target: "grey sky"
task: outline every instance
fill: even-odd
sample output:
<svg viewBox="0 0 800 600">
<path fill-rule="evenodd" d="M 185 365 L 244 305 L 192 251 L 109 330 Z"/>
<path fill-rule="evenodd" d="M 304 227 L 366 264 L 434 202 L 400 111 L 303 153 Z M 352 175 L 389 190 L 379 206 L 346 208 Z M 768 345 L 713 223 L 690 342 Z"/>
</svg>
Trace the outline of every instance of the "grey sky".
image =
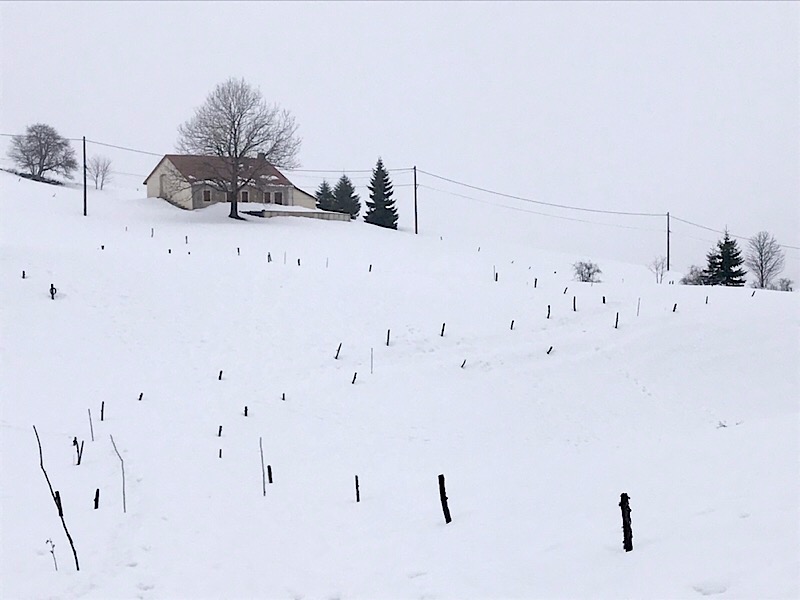
<svg viewBox="0 0 800 600">
<path fill-rule="evenodd" d="M 475 3 L 345 2 L 293 3 L 131 2 L 54 3 L 4 2 L 0 8 L 2 72 L 1 131 L 15 134 L 32 122 L 49 122 L 66 136 L 93 139 L 160 153 L 173 151 L 177 126 L 188 118 L 214 85 L 231 76 L 243 77 L 296 116 L 303 139 L 300 161 L 308 169 L 370 169 L 380 154 L 389 168 L 413 166 L 472 184 L 543 201 L 587 207 L 674 214 L 691 221 L 745 235 L 767 228 L 785 244 L 800 245 L 800 4 L 791 2 L 679 3 Z M 675 224 L 677 269 L 701 261 L 715 234 Z M 155 158 L 122 153 L 113 155 L 117 170 L 147 174 Z M 419 182 L 501 204 L 523 205 L 422 177 Z M 313 191 L 320 178 L 298 175 L 297 184 Z M 639 220 L 632 225 L 663 230 L 663 220 Z M 638 263 L 662 249 L 653 245 L 630 259 Z M 789 251 L 792 278 L 798 279 L 797 251 Z M 569 222 L 531 216 L 552 229 Z M 421 188 L 421 200 L 434 201 L 438 193 Z M 464 210 L 487 206 L 463 199 Z M 622 249 L 608 248 L 613 257 L 624 259 Z M 591 218 L 580 214 L 551 211 L 555 214 Z"/>
</svg>

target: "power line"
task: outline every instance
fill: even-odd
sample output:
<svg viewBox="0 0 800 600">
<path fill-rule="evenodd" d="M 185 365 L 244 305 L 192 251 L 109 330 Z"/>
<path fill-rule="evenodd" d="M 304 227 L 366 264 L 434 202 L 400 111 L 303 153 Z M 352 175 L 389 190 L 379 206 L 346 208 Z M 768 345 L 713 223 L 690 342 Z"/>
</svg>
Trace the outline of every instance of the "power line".
<svg viewBox="0 0 800 600">
<path fill-rule="evenodd" d="M 539 215 L 557 219 L 590 224 L 627 229 L 651 232 L 662 233 L 660 229 L 645 228 L 593 221 L 569 217 L 554 215 L 537 211 L 501 204 L 490 202 L 469 196 L 457 193 L 431 187 L 424 184 L 418 184 L 418 187 L 471 200 L 491 206 L 499 207 L 526 213 Z"/>
<path fill-rule="evenodd" d="M 95 141 L 87 139 L 86 142 L 98 145 L 117 149 L 132 152 L 146 155 L 157 156 L 164 156 L 164 154 L 159 154 L 121 146 Z"/>
<path fill-rule="evenodd" d="M 541 205 L 564 209 L 601 214 L 608 214 L 630 216 L 657 217 L 665 217 L 667 213 L 647 213 L 593 209 L 559 204 L 540 201 L 496 191 L 465 183 L 438 175 L 419 169 L 417 169 L 418 172 L 445 181 L 479 191 L 508 198 Z"/>
<path fill-rule="evenodd" d="M 680 222 L 708 231 L 720 234 L 725 234 L 726 232 L 718 230 L 699 224 L 677 217 L 671 214 L 670 217 Z M 750 239 L 749 237 L 741 236 L 733 234 L 729 232 L 727 233 L 730 237 L 746 241 Z M 781 247 L 794 250 L 800 250 L 800 247 L 790 246 L 792 245 L 779 244 Z"/>
<path fill-rule="evenodd" d="M 338 173 L 344 174 L 349 173 L 372 173 L 374 169 L 362 169 L 358 170 L 340 169 L 299 169 L 301 168 L 293 169 L 284 168 L 282 171 L 293 173 Z M 413 171 L 413 167 L 411 168 L 406 168 L 386 169 L 387 172 L 392 173 L 397 173 Z"/>
</svg>

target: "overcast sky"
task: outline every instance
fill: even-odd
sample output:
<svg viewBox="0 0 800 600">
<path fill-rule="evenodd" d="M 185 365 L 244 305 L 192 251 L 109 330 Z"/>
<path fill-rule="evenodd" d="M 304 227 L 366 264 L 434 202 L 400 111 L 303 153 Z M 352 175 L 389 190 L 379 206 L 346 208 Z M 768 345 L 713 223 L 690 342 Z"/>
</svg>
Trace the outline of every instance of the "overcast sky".
<svg viewBox="0 0 800 600">
<path fill-rule="evenodd" d="M 33 122 L 47 122 L 67 137 L 81 137 L 159 153 L 174 151 L 177 130 L 215 85 L 231 76 L 242 77 L 296 116 L 303 142 L 299 161 L 308 169 L 370 169 L 380 154 L 389 169 L 413 166 L 463 182 L 537 200 L 600 209 L 662 213 L 747 236 L 766 228 L 787 244 L 800 247 L 800 6 L 797 2 L 606 3 L 320 2 L 176 2 L 4 2 L 0 7 L 2 78 L 0 133 L 17 133 Z M 674 223 L 676 240 L 698 238 L 677 267 L 700 261 L 716 234 Z M 158 158 L 115 152 L 116 170 L 147 175 Z M 506 205 L 539 207 L 483 194 L 420 175 L 420 184 Z M 640 218 L 618 222 L 663 231 L 664 219 Z M 294 182 L 313 191 L 320 177 L 298 173 Z M 530 215 L 554 229 L 569 222 Z M 434 201 L 440 192 L 420 188 L 421 200 Z M 550 210 L 554 214 L 593 219 L 590 214 Z M 461 198 L 465 210 L 487 205 Z M 398 173 L 395 183 L 409 183 L 407 175 Z M 410 194 L 411 187 L 398 187 L 398 194 Z M 799 251 L 789 251 L 793 266 Z"/>
</svg>

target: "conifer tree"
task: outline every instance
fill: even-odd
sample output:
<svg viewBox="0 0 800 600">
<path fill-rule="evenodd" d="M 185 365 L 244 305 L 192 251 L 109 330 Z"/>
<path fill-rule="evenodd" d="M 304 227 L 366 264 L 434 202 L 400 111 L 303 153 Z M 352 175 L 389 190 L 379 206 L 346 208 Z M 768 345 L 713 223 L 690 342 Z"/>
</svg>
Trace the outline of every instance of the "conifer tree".
<svg viewBox="0 0 800 600">
<path fill-rule="evenodd" d="M 323 180 L 315 194 L 317 208 L 326 211 L 334 211 L 334 194 L 329 185 L 327 180 Z"/>
<path fill-rule="evenodd" d="M 356 193 L 353 185 L 350 179 L 346 175 L 342 175 L 334 188 L 333 193 L 334 200 L 333 203 L 334 209 L 338 212 L 346 213 L 350 214 L 351 219 L 357 219 L 361 208 L 360 198 Z"/>
<path fill-rule="evenodd" d="M 381 159 L 379 158 L 373 172 L 371 181 L 368 187 L 370 191 L 370 200 L 366 201 L 367 211 L 364 220 L 368 223 L 396 230 L 398 217 L 394 199 L 392 197 L 393 193 L 392 186 L 388 173 L 383 164 Z"/>
<path fill-rule="evenodd" d="M 744 261 L 736 240 L 731 238 L 726 228 L 722 241 L 718 241 L 716 247 L 707 253 L 707 266 L 705 271 L 707 283 L 711 285 L 718 285 L 740 287 L 745 285 L 745 279 L 746 271 L 740 267 Z"/>
</svg>

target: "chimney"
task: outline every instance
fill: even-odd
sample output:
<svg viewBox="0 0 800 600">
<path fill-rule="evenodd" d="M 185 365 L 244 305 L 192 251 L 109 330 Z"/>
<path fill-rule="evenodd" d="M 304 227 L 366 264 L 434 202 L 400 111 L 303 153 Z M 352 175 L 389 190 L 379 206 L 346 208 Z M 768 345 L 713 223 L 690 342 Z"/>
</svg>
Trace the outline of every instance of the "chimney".
<svg viewBox="0 0 800 600">
<path fill-rule="evenodd" d="M 263 160 L 264 161 L 266 160 L 265 153 L 262 152 L 258 152 L 257 157 L 258 160 L 261 161 Z"/>
</svg>

